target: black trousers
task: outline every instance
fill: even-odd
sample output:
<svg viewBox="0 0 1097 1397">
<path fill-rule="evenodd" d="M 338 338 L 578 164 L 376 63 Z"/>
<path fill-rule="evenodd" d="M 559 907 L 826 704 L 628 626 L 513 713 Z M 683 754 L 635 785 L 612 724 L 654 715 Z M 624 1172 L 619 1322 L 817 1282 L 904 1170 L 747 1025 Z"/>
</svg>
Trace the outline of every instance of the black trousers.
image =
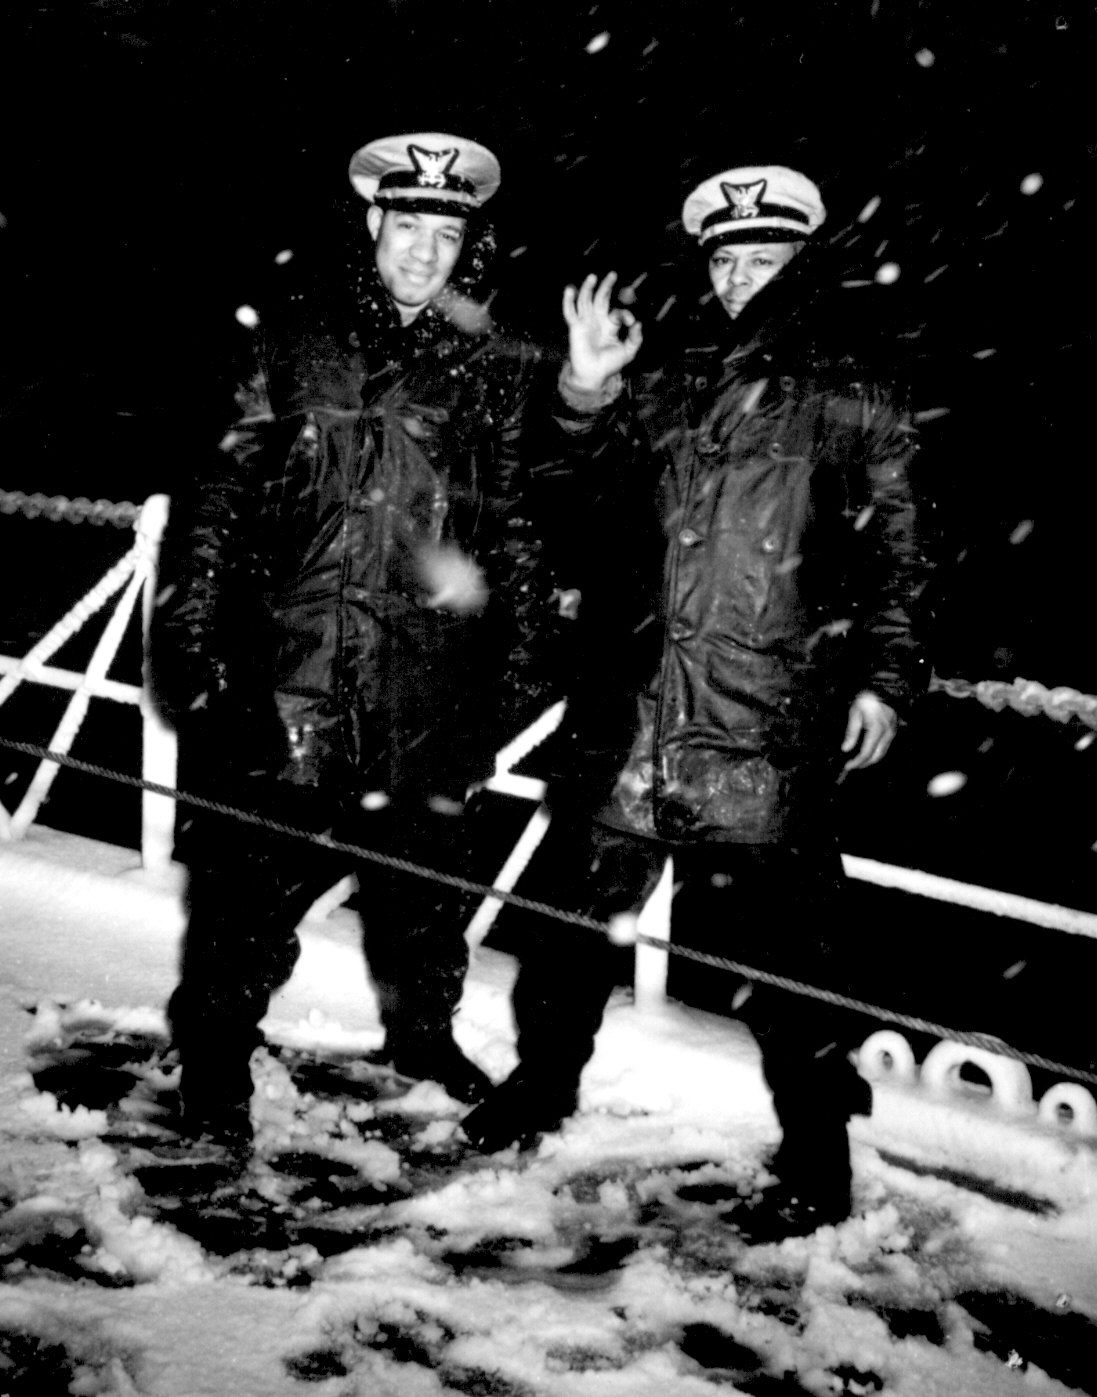
<svg viewBox="0 0 1097 1397">
<path fill-rule="evenodd" d="M 668 854 L 673 855 L 676 890 L 672 908 L 672 940 L 771 972 L 831 989 L 843 989 L 847 970 L 860 954 L 860 936 L 841 924 L 844 875 L 836 842 L 823 840 L 811 848 L 705 843 L 671 844 L 626 833 L 559 810 L 517 891 L 602 921 L 621 911 L 638 911 L 657 882 Z M 850 1115 L 870 1109 L 871 1093 L 847 1058 L 873 1024 L 829 1004 L 672 956 L 669 992 L 683 997 L 691 977 L 722 985 L 725 1011 L 747 1022 L 762 1051 L 763 1069 L 784 1136 L 781 1153 L 810 1154 L 820 1169 L 828 1158 L 843 1170 L 849 1162 L 845 1125 Z M 576 1083 L 590 1056 L 605 1006 L 615 984 L 630 982 L 631 951 L 614 946 L 601 935 L 527 912 L 521 916 L 520 936 L 513 943 L 521 965 L 512 998 L 522 1070 L 547 1081 Z M 519 933 L 513 913 L 508 926 Z"/>
<path fill-rule="evenodd" d="M 272 993 L 288 981 L 301 951 L 295 929 L 317 898 L 350 872 L 357 875 L 358 889 L 349 903 L 361 917 L 366 963 L 378 994 L 387 1049 L 412 1048 L 447 1034 L 462 991 L 469 958 L 463 932 L 475 898 L 442 884 L 220 816 L 204 816 L 193 828 L 186 845 L 190 874 L 180 980 L 168 1006 L 173 1035 L 184 1064 L 184 1096 L 246 1101 L 252 1092 L 247 1060 L 260 1039 L 258 1024 L 267 1011 Z M 464 875 L 468 864 L 469 829 L 466 815 L 436 808 L 426 797 L 394 799 L 384 809 L 366 813 L 355 799 L 334 799 L 314 789 L 276 782 L 253 783 L 236 797 L 241 805 L 292 827 L 318 832 L 452 874 Z"/>
</svg>

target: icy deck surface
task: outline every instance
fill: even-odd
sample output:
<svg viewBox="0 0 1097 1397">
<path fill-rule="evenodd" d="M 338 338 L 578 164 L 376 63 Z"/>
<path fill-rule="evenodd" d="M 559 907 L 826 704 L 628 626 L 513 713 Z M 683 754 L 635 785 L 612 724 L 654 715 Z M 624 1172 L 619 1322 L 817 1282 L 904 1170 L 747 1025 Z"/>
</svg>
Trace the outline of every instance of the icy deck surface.
<svg viewBox="0 0 1097 1397">
<path fill-rule="evenodd" d="M 612 1006 L 584 1081 L 582 1113 L 533 1153 L 479 1157 L 461 1143 L 459 1106 L 431 1084 L 403 1085 L 361 1063 L 382 1040 L 352 918 L 344 911 L 304 927 L 302 962 L 264 1024 L 272 1048 L 255 1058 L 257 1149 L 242 1174 L 170 1147 L 171 1063 L 162 1063 L 162 1006 L 173 984 L 183 919 L 177 879 L 149 880 L 126 851 L 37 828 L 24 844 L 0 848 L 0 1097 L 4 1126 L 0 1187 L 0 1378 L 28 1389 L 170 1397 L 461 1393 L 689 1397 L 694 1393 L 878 1392 L 971 1397 L 1097 1391 L 1091 1359 L 1097 1314 L 1097 1210 L 1093 1153 L 1014 1126 L 992 1111 L 959 1111 L 882 1091 L 875 1116 L 852 1123 L 859 1217 L 781 1246 L 746 1246 L 734 1228 L 735 1213 L 768 1179 L 762 1162 L 777 1136 L 753 1041 L 738 1023 L 675 1006 L 641 1016 L 624 995 Z M 468 1052 L 499 1079 L 515 1061 L 507 1000 L 515 966 L 509 956 L 481 949 L 474 961 L 456 1032 Z"/>
</svg>

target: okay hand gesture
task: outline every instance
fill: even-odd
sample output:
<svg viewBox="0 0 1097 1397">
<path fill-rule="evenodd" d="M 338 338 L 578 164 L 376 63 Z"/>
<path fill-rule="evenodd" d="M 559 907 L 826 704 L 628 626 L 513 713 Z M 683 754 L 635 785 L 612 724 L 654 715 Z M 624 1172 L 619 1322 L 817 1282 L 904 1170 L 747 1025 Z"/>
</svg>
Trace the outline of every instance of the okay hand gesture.
<svg viewBox="0 0 1097 1397">
<path fill-rule="evenodd" d="M 595 274 L 588 275 L 577 289 L 569 285 L 564 291 L 563 314 L 569 329 L 570 375 L 573 386 L 595 392 L 611 377 L 630 363 L 638 351 L 642 341 L 642 327 L 630 310 L 619 307 L 610 309 L 610 297 L 618 274 L 611 272 L 598 284 Z"/>
</svg>

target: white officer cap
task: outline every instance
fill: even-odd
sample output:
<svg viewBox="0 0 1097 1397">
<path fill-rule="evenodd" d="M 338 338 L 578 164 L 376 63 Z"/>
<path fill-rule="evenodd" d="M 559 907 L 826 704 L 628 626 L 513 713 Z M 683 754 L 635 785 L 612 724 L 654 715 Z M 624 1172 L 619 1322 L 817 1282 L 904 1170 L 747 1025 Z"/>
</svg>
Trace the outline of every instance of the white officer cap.
<svg viewBox="0 0 1097 1397">
<path fill-rule="evenodd" d="M 498 189 L 501 176 L 499 162 L 492 152 L 479 144 L 454 135 L 432 132 L 392 136 L 375 140 L 360 148 L 351 159 L 349 173 L 352 185 L 360 195 L 384 208 L 400 208 L 415 212 L 450 214 L 467 217 L 481 207 Z"/>
<path fill-rule="evenodd" d="M 684 203 L 682 216 L 685 229 L 704 245 L 718 246 L 735 242 L 759 243 L 797 241 L 809 237 L 825 221 L 826 213 L 818 188 L 804 174 L 777 164 L 733 168 L 707 179 L 690 194 Z"/>
</svg>

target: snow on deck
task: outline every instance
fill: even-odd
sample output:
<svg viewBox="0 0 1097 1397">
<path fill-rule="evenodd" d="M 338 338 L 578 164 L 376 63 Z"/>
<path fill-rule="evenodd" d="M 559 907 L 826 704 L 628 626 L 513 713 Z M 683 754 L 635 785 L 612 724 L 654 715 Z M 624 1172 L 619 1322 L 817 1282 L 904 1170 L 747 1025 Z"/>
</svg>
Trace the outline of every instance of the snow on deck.
<svg viewBox="0 0 1097 1397">
<path fill-rule="evenodd" d="M 1097 1170 L 1091 1137 L 1019 1116 L 985 1093 L 951 1094 L 896 1077 L 876 1083 L 873 1115 L 851 1123 L 859 1217 L 809 1238 L 750 1248 L 736 1238 L 734 1204 L 767 1182 L 763 1160 L 778 1136 L 753 1041 L 741 1024 L 671 1003 L 641 1014 L 623 992 L 613 1001 L 584 1079 L 580 1114 L 533 1152 L 482 1159 L 460 1152 L 460 1108 L 429 1083 L 388 1102 L 315 1098 L 292 1079 L 293 1053 L 346 1063 L 383 1039 L 352 916 L 344 910 L 302 924 L 303 956 L 263 1026 L 288 1057 L 256 1054 L 257 1151 L 247 1194 L 228 1215 L 189 1220 L 178 1199 L 152 1199 L 156 1170 L 142 1172 L 110 1143 L 105 1111 L 65 1108 L 30 1077 L 28 1051 L 63 1054 L 82 1026 L 163 1034 L 162 1007 L 174 983 L 183 923 L 181 871 L 150 879 L 131 852 L 36 826 L 25 841 L 0 847 L 0 1109 L 2 1113 L 0 1368 L 38 1374 L 35 1363 L 64 1362 L 73 1392 L 166 1397 L 282 1397 L 308 1383 L 317 1394 L 478 1392 L 506 1397 L 690 1397 L 713 1390 L 763 1391 L 787 1377 L 790 1391 L 1005 1397 L 1087 1392 L 1097 1306 Z M 476 950 L 455 1032 L 467 1050 L 498 1080 L 515 1062 L 508 1001 L 515 963 L 497 950 Z M 316 1159 L 342 1174 L 312 1201 L 297 1174 Z"/>
</svg>

